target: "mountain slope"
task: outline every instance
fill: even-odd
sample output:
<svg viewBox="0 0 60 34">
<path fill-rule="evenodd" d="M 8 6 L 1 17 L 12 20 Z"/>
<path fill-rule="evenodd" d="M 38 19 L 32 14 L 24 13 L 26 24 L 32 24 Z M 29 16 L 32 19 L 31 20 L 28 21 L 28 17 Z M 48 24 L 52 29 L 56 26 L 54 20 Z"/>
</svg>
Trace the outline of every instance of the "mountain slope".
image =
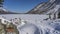
<svg viewBox="0 0 60 34">
<path fill-rule="evenodd" d="M 59 11 L 60 5 L 60 0 L 49 0 L 49 1 L 38 5 L 34 8 L 28 12 L 26 13 L 29 14 L 51 14 L 56 12 Z"/>
</svg>

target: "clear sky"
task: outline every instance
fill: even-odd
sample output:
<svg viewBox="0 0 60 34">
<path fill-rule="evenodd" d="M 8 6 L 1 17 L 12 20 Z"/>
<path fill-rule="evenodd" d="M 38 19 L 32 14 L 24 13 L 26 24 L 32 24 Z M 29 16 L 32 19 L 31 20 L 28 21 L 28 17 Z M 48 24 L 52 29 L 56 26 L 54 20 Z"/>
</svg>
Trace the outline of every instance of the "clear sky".
<svg viewBox="0 0 60 34">
<path fill-rule="evenodd" d="M 5 0 L 4 3 L 4 8 L 5 8 L 10 11 L 15 12 L 25 13 L 26 12 L 30 10 L 36 6 L 38 4 L 42 2 L 46 2 L 48 0 Z"/>
</svg>

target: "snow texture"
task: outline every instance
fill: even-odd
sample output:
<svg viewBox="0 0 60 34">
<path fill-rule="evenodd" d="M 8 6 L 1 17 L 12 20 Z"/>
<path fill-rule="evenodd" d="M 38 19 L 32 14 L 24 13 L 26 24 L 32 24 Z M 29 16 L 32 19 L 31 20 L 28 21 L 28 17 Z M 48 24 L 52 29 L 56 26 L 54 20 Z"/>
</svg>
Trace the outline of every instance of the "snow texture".
<svg viewBox="0 0 60 34">
<path fill-rule="evenodd" d="M 4 18 L 8 20 L 16 18 L 21 18 L 22 20 L 20 24 L 20 25 L 17 26 L 18 29 L 20 34 L 60 34 L 60 19 L 53 20 L 49 20 L 49 19 L 47 20 L 45 19 L 50 17 L 47 15 L 39 15 L 35 14 L 37 15 L 31 14 L 32 15 L 28 14 L 23 15 L 25 14 L 9 14 L 7 15 L 0 15 L 0 17 L 4 16 Z M 27 21 L 27 23 L 26 23 L 22 21 Z"/>
</svg>

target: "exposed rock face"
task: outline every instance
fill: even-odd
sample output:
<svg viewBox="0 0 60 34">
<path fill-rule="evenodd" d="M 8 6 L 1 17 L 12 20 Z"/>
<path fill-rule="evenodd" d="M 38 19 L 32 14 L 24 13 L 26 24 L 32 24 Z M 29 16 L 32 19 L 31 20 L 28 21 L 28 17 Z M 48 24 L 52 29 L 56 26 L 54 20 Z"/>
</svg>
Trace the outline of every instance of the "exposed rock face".
<svg viewBox="0 0 60 34">
<path fill-rule="evenodd" d="M 8 24 L 10 25 L 6 25 L 6 34 L 19 34 L 19 33 L 16 26 L 12 23 Z"/>
<path fill-rule="evenodd" d="M 7 24 L 3 24 L 2 19 L 0 19 L 0 34 L 19 34 L 19 32 L 16 26 L 17 25 L 12 24 L 14 23 L 8 23 L 10 22 L 6 21 L 3 23 L 7 22 Z"/>
<path fill-rule="evenodd" d="M 49 0 L 48 2 L 42 3 L 38 5 L 34 8 L 28 12 L 26 13 L 29 14 L 52 14 L 58 12 L 56 11 L 60 11 L 59 8 L 60 10 L 60 0 Z"/>
</svg>

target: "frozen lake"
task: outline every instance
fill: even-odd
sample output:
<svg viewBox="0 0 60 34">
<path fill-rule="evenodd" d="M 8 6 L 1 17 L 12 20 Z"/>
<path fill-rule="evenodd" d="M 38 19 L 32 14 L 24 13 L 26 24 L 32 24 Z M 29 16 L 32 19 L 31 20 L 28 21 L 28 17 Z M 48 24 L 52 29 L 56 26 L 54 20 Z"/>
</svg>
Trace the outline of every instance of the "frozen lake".
<svg viewBox="0 0 60 34">
<path fill-rule="evenodd" d="M 43 20 L 50 17 L 48 15 L 44 15 L 32 14 L 4 14 L 6 15 L 3 14 L 1 15 L 0 16 L 1 17 L 2 17 L 8 20 L 16 18 L 21 18 L 23 20 L 27 21 L 27 24 L 23 25 L 22 24 L 21 28 L 19 24 L 18 29 L 20 33 L 21 34 L 60 34 L 60 26 L 59 28 L 60 24 L 60 19 L 58 20 L 59 19 L 55 20 Z"/>
</svg>

